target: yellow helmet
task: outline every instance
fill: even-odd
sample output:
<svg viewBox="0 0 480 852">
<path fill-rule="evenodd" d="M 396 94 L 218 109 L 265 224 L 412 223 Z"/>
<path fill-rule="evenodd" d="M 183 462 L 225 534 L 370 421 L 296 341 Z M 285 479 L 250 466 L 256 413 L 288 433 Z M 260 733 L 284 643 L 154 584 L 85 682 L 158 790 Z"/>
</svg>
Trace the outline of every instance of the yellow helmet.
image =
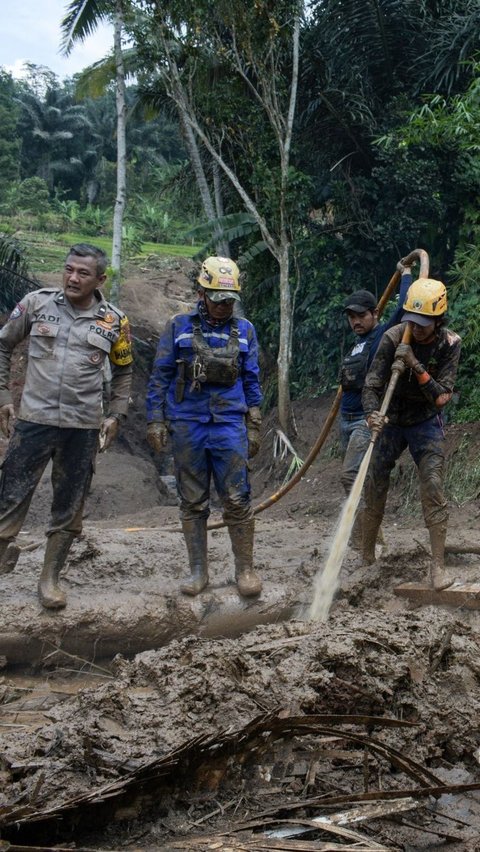
<svg viewBox="0 0 480 852">
<path fill-rule="evenodd" d="M 447 310 L 447 293 L 445 285 L 440 281 L 434 279 L 420 278 L 409 287 L 403 309 L 407 312 L 402 317 L 402 321 L 406 321 L 419 322 L 419 315 L 427 318 L 437 318 L 442 316 Z M 428 319 L 427 323 L 432 320 Z"/>
<path fill-rule="evenodd" d="M 208 290 L 213 290 L 230 291 L 236 294 L 242 290 L 239 282 L 240 271 L 236 263 L 231 259 L 224 257 L 210 256 L 204 260 L 197 281 L 202 287 Z M 232 298 L 240 298 L 238 297 L 232 296 Z"/>
</svg>

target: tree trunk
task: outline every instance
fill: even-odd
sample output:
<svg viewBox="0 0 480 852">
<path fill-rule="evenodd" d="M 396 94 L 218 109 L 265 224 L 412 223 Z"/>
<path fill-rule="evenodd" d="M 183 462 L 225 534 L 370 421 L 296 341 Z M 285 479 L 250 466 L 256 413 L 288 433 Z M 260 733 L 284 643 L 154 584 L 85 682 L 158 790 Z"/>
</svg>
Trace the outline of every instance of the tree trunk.
<svg viewBox="0 0 480 852">
<path fill-rule="evenodd" d="M 122 38 L 123 22 L 121 2 L 117 0 L 114 22 L 114 45 L 116 68 L 116 96 L 117 118 L 117 192 L 114 211 L 113 228 L 112 259 L 112 280 L 110 298 L 114 304 L 118 304 L 120 293 L 121 257 L 122 245 L 123 221 L 126 204 L 126 106 L 125 73 L 122 50 Z"/>
<path fill-rule="evenodd" d="M 289 243 L 285 240 L 282 245 L 280 254 L 278 258 L 280 278 L 280 327 L 279 344 L 277 360 L 278 370 L 278 415 L 281 428 L 288 436 L 294 432 L 292 418 L 289 379 L 291 359 L 293 323 L 289 271 Z"/>
<path fill-rule="evenodd" d="M 221 175 L 218 163 L 214 160 L 212 160 L 212 166 L 214 190 L 216 214 L 218 220 L 224 218 L 223 196 L 222 192 Z M 226 257 L 230 257 L 230 247 L 228 241 L 224 239 L 216 240 L 216 249 L 218 254 Z"/>
<path fill-rule="evenodd" d="M 187 148 L 198 189 L 207 221 L 215 219 L 215 210 L 210 190 L 201 159 L 200 152 L 194 132 L 182 109 L 181 99 L 174 99 L 178 113 L 183 133 L 184 140 Z"/>
</svg>

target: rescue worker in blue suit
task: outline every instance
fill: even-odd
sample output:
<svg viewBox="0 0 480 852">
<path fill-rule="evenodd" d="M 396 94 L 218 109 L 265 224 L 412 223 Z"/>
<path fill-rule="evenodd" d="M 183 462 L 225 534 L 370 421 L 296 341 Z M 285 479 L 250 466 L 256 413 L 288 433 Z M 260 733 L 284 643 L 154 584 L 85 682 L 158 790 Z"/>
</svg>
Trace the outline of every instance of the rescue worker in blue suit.
<svg viewBox="0 0 480 852">
<path fill-rule="evenodd" d="M 400 260 L 396 266 L 401 274 L 400 292 L 397 306 L 389 321 L 382 323 L 378 321 L 377 301 L 373 293 L 367 290 L 360 290 L 353 293 L 345 299 L 344 308 L 350 327 L 356 336 L 354 344 L 342 362 L 340 379 L 343 392 L 340 413 L 340 440 L 343 457 L 341 480 L 345 493 L 349 494 L 354 483 L 371 438 L 362 403 L 362 392 L 367 373 L 383 335 L 386 330 L 399 322 L 402 314 L 404 301 L 409 287 L 412 282 L 411 267 L 406 265 Z M 351 537 L 351 546 L 361 551 L 363 536 L 363 511 L 361 507 L 357 514 Z M 383 542 L 383 536 L 380 528 L 378 541 Z"/>
<path fill-rule="evenodd" d="M 191 577 L 180 588 L 184 594 L 197 595 L 208 585 L 207 529 L 211 476 L 222 504 L 224 521 L 228 527 L 235 563 L 235 576 L 239 594 L 246 596 L 259 595 L 263 586 L 253 567 L 254 518 L 251 503 L 247 461 L 259 450 L 262 394 L 259 382 L 258 348 L 255 328 L 246 318 L 234 316 L 234 303 L 240 300 L 239 268 L 230 258 L 208 257 L 203 263 L 197 280 L 199 300 L 193 311 L 175 316 L 167 322 L 159 341 L 147 394 L 147 441 L 155 452 L 162 452 L 171 436 L 177 486 L 180 499 L 180 516 L 188 553 Z"/>
</svg>

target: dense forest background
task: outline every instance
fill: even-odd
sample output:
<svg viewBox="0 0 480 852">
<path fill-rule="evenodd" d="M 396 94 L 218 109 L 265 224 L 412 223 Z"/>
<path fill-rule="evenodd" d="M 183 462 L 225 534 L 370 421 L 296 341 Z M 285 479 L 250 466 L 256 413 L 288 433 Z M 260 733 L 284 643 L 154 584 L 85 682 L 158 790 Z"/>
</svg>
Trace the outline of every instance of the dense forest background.
<svg viewBox="0 0 480 852">
<path fill-rule="evenodd" d="M 198 247 L 198 253 L 228 251 L 245 271 L 244 304 L 257 329 L 265 359 L 267 403 L 274 404 L 278 387 L 274 370 L 281 334 L 281 268 L 275 249 L 287 235 L 291 364 L 288 380 L 292 396 L 317 395 L 335 386 L 343 348 L 349 340 L 341 308 L 345 293 L 364 286 L 379 297 L 394 272 L 397 260 L 417 246 L 429 251 L 432 275 L 448 285 L 450 324 L 464 339 L 457 400 L 451 415 L 457 420 L 480 420 L 480 330 L 477 273 L 480 257 L 480 5 L 478 0 L 353 0 L 217 2 L 113 2 L 82 3 L 84 39 L 101 17 L 121 18 L 126 81 L 127 204 L 123 226 L 123 255 L 134 256 L 149 242 Z M 0 232 L 28 249 L 29 233 L 78 233 L 92 239 L 111 235 L 116 192 L 117 143 L 116 56 L 112 55 L 74 78 L 61 81 L 47 68 L 32 66 L 21 81 L 0 70 Z"/>
</svg>

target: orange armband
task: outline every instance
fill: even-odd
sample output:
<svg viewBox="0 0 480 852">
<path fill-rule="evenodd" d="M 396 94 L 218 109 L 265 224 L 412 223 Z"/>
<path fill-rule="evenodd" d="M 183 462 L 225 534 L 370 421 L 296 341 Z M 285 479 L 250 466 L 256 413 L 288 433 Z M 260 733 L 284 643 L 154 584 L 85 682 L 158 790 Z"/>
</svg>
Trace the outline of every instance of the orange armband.
<svg viewBox="0 0 480 852">
<path fill-rule="evenodd" d="M 416 376 L 417 380 L 420 385 L 426 384 L 430 379 L 431 378 L 429 373 L 425 370 L 423 372 L 419 374 L 417 372 Z"/>
</svg>

